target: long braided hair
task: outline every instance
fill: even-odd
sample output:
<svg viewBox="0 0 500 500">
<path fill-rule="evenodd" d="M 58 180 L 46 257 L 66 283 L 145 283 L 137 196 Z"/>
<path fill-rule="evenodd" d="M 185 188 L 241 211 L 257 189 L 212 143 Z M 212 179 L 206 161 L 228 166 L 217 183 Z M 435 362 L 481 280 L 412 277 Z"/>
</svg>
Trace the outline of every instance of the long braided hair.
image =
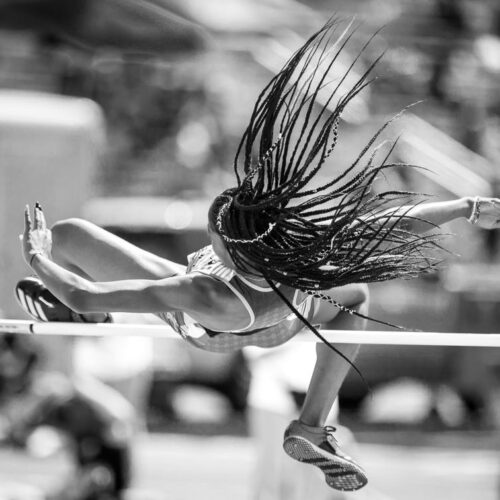
<svg viewBox="0 0 500 500">
<path fill-rule="evenodd" d="M 306 42 L 291 58 L 260 94 L 238 148 L 234 163 L 237 185 L 225 191 L 214 200 L 209 212 L 210 223 L 222 238 L 236 267 L 244 272 L 265 277 L 269 284 L 299 318 L 318 336 L 325 341 L 319 332 L 304 318 L 279 290 L 277 283 L 299 289 L 336 305 L 342 310 L 366 317 L 337 303 L 323 291 L 351 283 L 379 282 L 396 278 L 412 278 L 433 270 L 440 261 L 428 251 L 439 247 L 437 234 L 418 235 L 408 228 L 414 218 L 408 213 L 416 204 L 414 193 L 398 190 L 375 192 L 372 188 L 377 177 L 387 170 L 411 166 L 387 161 L 396 144 L 380 159 L 380 147 L 374 147 L 374 143 L 392 120 L 384 124 L 369 141 L 353 162 L 338 175 L 322 185 L 314 186 L 312 181 L 336 147 L 341 114 L 350 101 L 370 83 L 370 74 L 380 57 L 374 61 L 347 92 L 342 90 L 344 83 L 371 39 L 365 45 L 342 76 L 333 82 L 328 80 L 329 73 L 355 32 L 349 26 L 332 42 L 341 23 L 332 19 Z M 387 209 L 396 204 L 406 208 L 387 215 Z M 317 101 L 320 92 L 327 93 L 321 104 Z"/>
</svg>

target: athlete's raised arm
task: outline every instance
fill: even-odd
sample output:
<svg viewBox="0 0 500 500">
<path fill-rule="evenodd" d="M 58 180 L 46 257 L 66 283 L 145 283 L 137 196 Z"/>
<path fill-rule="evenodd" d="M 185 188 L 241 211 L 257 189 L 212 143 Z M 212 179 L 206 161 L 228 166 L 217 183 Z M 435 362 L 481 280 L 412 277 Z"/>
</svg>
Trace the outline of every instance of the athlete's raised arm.
<svg viewBox="0 0 500 500">
<path fill-rule="evenodd" d="M 394 218 L 394 222 L 403 215 L 408 218 L 402 220 L 407 223 L 411 221 L 411 229 L 417 233 L 421 233 L 431 230 L 435 227 L 457 219 L 464 218 L 484 229 L 494 229 L 500 227 L 500 199 L 496 198 L 476 197 L 464 197 L 453 200 L 437 202 L 429 202 L 420 204 L 413 206 L 403 206 L 391 208 L 383 211 L 372 217 L 368 216 L 365 220 L 377 220 L 381 222 L 387 221 L 387 218 Z"/>
</svg>

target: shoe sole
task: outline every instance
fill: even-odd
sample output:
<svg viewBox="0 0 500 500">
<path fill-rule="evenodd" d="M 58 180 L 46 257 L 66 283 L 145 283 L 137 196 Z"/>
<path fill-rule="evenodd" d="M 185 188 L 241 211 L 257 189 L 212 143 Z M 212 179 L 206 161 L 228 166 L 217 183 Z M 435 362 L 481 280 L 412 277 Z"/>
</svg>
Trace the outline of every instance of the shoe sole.
<svg viewBox="0 0 500 500">
<path fill-rule="evenodd" d="M 44 306 L 40 303 L 43 302 L 46 307 L 53 308 L 55 307 L 49 303 L 41 296 L 39 296 L 35 293 L 33 297 L 25 291 L 23 287 L 18 285 L 15 289 L 15 292 L 18 303 L 25 312 L 34 319 L 39 321 L 46 322 L 50 321 L 55 322 L 63 321 L 67 322 L 86 323 L 92 324 L 99 323 L 111 323 L 113 322 L 111 314 L 106 313 L 102 313 L 103 320 L 95 321 L 88 320 L 86 316 L 75 312 L 65 306 L 68 312 L 68 317 L 63 319 L 54 317 L 54 313 L 48 316 L 44 310 Z M 33 284 L 37 286 L 38 282 Z"/>
<path fill-rule="evenodd" d="M 47 322 L 48 319 L 39 304 L 35 301 L 28 295 L 24 293 L 24 291 L 19 288 L 16 288 L 16 297 L 23 310 L 29 314 L 33 319 L 40 321 Z"/>
<path fill-rule="evenodd" d="M 366 474 L 359 466 L 339 456 L 326 455 L 323 451 L 305 439 L 298 436 L 290 436 L 285 439 L 283 445 L 284 451 L 292 458 L 300 462 L 307 463 L 316 466 L 323 472 L 326 482 L 331 488 L 342 491 L 354 491 L 359 489 L 366 485 L 368 481 Z"/>
</svg>

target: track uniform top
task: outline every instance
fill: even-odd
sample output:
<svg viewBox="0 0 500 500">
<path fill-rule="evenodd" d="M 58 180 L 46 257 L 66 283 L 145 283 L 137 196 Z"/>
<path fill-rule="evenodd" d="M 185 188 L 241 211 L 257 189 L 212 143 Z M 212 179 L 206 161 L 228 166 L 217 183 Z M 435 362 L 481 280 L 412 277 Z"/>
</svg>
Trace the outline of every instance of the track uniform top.
<svg viewBox="0 0 500 500">
<path fill-rule="evenodd" d="M 220 260 L 209 245 L 194 253 L 189 255 L 186 273 L 200 273 L 222 282 L 231 289 L 248 311 L 249 319 L 248 325 L 238 330 L 214 332 L 197 323 L 185 313 L 177 311 L 157 314 L 161 319 L 167 323 L 186 340 L 199 348 L 215 352 L 230 352 L 246 346 L 272 347 L 285 343 L 304 328 L 304 324 L 273 291 L 266 283 L 259 285 L 251 281 L 250 276 L 225 266 Z M 281 286 L 281 290 L 307 320 L 311 322 L 319 300 L 291 287 Z"/>
</svg>

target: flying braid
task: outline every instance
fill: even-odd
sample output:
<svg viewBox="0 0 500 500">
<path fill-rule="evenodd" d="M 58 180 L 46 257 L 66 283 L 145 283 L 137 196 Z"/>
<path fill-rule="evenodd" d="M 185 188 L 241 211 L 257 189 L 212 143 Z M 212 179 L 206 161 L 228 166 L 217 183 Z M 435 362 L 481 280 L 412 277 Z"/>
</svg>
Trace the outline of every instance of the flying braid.
<svg viewBox="0 0 500 500">
<path fill-rule="evenodd" d="M 340 76 L 332 75 L 354 32 L 349 25 L 339 34 L 341 23 L 332 19 L 300 47 L 259 95 L 237 151 L 234 163 L 237 185 L 218 196 L 212 204 L 209 216 L 212 225 L 223 239 L 236 267 L 243 272 L 266 277 L 270 284 L 279 283 L 298 289 L 330 302 L 344 311 L 366 317 L 343 306 L 321 291 L 349 284 L 385 281 L 397 278 L 413 278 L 434 270 L 439 263 L 431 251 L 442 248 L 437 241 L 441 236 L 433 233 L 420 235 L 411 231 L 411 209 L 420 203 L 412 192 L 397 190 L 375 192 L 372 188 L 378 176 L 390 170 L 414 166 L 387 161 L 397 141 L 380 161 L 380 148 L 373 145 L 392 120 L 385 123 L 373 136 L 349 166 L 321 185 L 313 184 L 316 176 L 336 147 L 339 139 L 339 125 L 342 113 L 348 104 L 371 82 L 369 78 L 378 58 L 357 79 L 347 91 L 345 85 L 371 38 Z M 317 335 L 317 330 L 292 306 L 285 301 L 296 315 Z M 405 206 L 399 210 L 387 212 L 393 206 Z M 277 287 L 271 286 L 281 296 Z"/>
</svg>

